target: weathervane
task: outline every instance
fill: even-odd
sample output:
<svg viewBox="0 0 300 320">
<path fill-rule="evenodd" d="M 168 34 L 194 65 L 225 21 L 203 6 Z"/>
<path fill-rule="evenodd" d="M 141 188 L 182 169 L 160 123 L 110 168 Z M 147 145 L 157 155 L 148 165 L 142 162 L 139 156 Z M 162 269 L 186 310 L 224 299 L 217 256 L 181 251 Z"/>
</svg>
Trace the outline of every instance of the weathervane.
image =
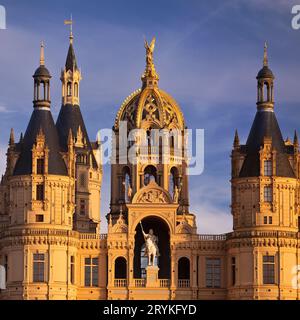
<svg viewBox="0 0 300 320">
<path fill-rule="evenodd" d="M 74 42 L 73 41 L 73 26 L 74 20 L 73 22 L 72 13 L 71 16 L 70 20 L 65 20 L 64 23 L 66 25 L 70 25 L 70 43 Z"/>
</svg>

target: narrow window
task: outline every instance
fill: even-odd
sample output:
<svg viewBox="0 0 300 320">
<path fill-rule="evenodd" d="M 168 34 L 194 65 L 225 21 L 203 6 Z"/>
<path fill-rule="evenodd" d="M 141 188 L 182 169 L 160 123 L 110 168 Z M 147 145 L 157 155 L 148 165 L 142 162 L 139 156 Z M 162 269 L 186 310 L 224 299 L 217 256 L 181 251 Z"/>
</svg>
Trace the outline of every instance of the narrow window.
<svg viewBox="0 0 300 320">
<path fill-rule="evenodd" d="M 267 224 L 268 222 L 267 218 L 269 217 L 264 216 L 264 224 Z"/>
<path fill-rule="evenodd" d="M 44 185 L 42 184 L 38 185 L 36 187 L 36 200 L 41 201 L 45 200 L 44 199 Z"/>
<path fill-rule="evenodd" d="M 7 284 L 8 274 L 8 257 L 9 256 L 5 255 L 4 260 L 5 275 L 5 280 Z"/>
<path fill-rule="evenodd" d="M 221 286 L 221 259 L 219 258 L 207 258 L 206 261 L 206 287 L 209 288 L 220 288 Z"/>
<path fill-rule="evenodd" d="M 68 96 L 72 96 L 72 83 L 70 82 L 68 82 L 67 87 L 67 94 Z"/>
<path fill-rule="evenodd" d="M 78 83 L 75 83 L 74 86 L 75 97 L 78 97 Z"/>
<path fill-rule="evenodd" d="M 33 282 L 45 282 L 45 255 L 43 254 L 33 254 Z"/>
<path fill-rule="evenodd" d="M 272 216 L 270 216 L 269 219 L 269 224 L 272 224 L 273 223 Z"/>
<path fill-rule="evenodd" d="M 232 282 L 232 286 L 234 286 L 236 282 L 236 258 L 234 257 L 232 257 L 231 266 L 232 280 L 231 278 Z"/>
<path fill-rule="evenodd" d="M 85 286 L 88 287 L 97 287 L 98 285 L 98 258 L 85 258 Z"/>
<path fill-rule="evenodd" d="M 80 215 L 85 216 L 86 212 L 86 200 L 82 199 L 80 201 Z"/>
<path fill-rule="evenodd" d="M 272 202 L 272 187 L 270 186 L 265 186 L 264 189 L 264 201 L 267 202 Z"/>
<path fill-rule="evenodd" d="M 275 256 L 271 256 L 268 255 L 264 256 L 263 257 L 263 284 L 275 284 Z"/>
<path fill-rule="evenodd" d="M 270 160 L 265 160 L 264 163 L 264 176 L 272 176 L 272 161 Z"/>
<path fill-rule="evenodd" d="M 44 174 L 44 159 L 37 159 L 37 174 L 41 175 Z"/>
<path fill-rule="evenodd" d="M 80 175 L 79 182 L 81 187 L 85 187 L 86 183 L 85 174 L 83 173 L 81 174 Z"/>
<path fill-rule="evenodd" d="M 70 258 L 70 280 L 71 284 L 73 284 L 74 286 L 75 282 L 75 258 L 76 257 L 72 256 Z"/>
</svg>

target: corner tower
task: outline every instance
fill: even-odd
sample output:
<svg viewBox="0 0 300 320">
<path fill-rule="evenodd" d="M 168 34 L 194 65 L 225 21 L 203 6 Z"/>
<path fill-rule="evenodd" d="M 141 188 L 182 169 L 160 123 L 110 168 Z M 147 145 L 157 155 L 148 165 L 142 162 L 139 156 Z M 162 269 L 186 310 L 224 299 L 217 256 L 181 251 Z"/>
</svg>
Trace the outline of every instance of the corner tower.
<svg viewBox="0 0 300 320">
<path fill-rule="evenodd" d="M 65 65 L 61 72 L 62 92 L 62 106 L 57 121 L 56 126 L 59 136 L 60 145 L 65 155 L 65 161 L 67 161 L 68 155 L 68 144 L 73 143 L 75 152 L 76 164 L 75 168 L 76 184 L 75 200 L 76 206 L 74 217 L 74 225 L 75 229 L 81 232 L 99 232 L 100 224 L 100 195 L 102 176 L 102 167 L 100 161 L 100 141 L 91 142 L 89 138 L 85 124 L 81 112 L 79 94 L 80 90 L 81 72 L 78 67 L 77 61 L 73 45 L 74 37 L 71 28 L 69 47 Z"/>
<path fill-rule="evenodd" d="M 297 292 L 292 287 L 292 268 L 299 263 L 297 256 L 297 241 L 299 206 L 297 174 L 298 144 L 296 136 L 294 144 L 284 141 L 276 117 L 274 107 L 274 83 L 275 77 L 268 64 L 267 47 L 265 43 L 263 65 L 257 76 L 257 110 L 246 144 L 241 145 L 236 132 L 232 154 L 232 177 L 231 181 L 232 193 L 232 210 L 234 231 L 228 239 L 228 263 L 232 268 L 232 273 L 228 273 L 230 286 L 228 292 L 229 298 L 272 299 L 280 299 L 284 297 L 296 298 Z"/>
<path fill-rule="evenodd" d="M 68 276 L 69 264 L 69 258 L 76 250 L 76 240 L 71 241 L 73 225 L 73 215 L 75 204 L 73 200 L 74 178 L 72 167 L 75 160 L 65 162 L 61 153 L 59 138 L 51 113 L 50 92 L 50 83 L 51 75 L 45 65 L 44 52 L 44 45 L 41 44 L 40 64 L 33 76 L 34 80 L 34 88 L 33 111 L 24 136 L 19 142 L 15 141 L 13 131 L 11 132 L 7 160 L 7 167 L 0 191 L 1 215 L 7 216 L 0 220 L 5 222 L 5 233 L 1 233 L 1 254 L 7 266 L 7 289 L 3 293 L 3 299 L 51 299 L 55 296 L 59 299 L 74 298 L 74 293 L 69 291 L 70 280 Z M 72 150 L 69 145 L 68 153 L 72 155 Z"/>
</svg>

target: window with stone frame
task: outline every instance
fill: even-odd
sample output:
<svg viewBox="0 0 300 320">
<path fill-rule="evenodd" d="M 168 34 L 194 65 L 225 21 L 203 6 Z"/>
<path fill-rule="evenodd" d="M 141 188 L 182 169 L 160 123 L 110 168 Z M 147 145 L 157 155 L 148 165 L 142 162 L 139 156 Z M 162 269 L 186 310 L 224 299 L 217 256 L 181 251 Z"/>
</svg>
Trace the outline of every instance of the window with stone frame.
<svg viewBox="0 0 300 320">
<path fill-rule="evenodd" d="M 264 189 L 264 202 L 269 202 L 269 203 L 273 201 L 272 186 L 268 185 L 269 186 L 265 186 Z"/>
<path fill-rule="evenodd" d="M 84 275 L 85 275 L 84 279 L 85 287 L 98 287 L 99 283 L 98 285 L 99 261 L 99 259 L 95 257 L 87 257 L 89 258 L 85 258 L 85 269 Z"/>
<path fill-rule="evenodd" d="M 263 284 L 275 284 L 275 256 L 273 255 L 267 255 L 263 256 Z"/>
<path fill-rule="evenodd" d="M 272 176 L 273 173 L 272 162 L 271 160 L 265 160 L 264 163 L 264 176 Z"/>
<path fill-rule="evenodd" d="M 221 286 L 221 259 L 219 258 L 206 258 L 206 287 L 209 288 L 220 288 Z"/>
</svg>

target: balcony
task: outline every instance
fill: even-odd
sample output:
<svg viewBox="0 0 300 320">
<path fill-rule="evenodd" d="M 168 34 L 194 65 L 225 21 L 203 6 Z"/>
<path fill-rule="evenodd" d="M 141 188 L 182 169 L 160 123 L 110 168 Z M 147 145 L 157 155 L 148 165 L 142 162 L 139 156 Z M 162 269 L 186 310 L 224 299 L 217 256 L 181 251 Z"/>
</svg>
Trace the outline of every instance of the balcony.
<svg viewBox="0 0 300 320">
<path fill-rule="evenodd" d="M 124 288 L 127 287 L 127 279 L 115 279 L 114 282 L 114 287 L 120 288 Z"/>
<path fill-rule="evenodd" d="M 179 279 L 178 282 L 178 288 L 189 288 L 190 286 L 190 280 L 186 279 Z"/>
<path fill-rule="evenodd" d="M 146 279 L 135 279 L 135 287 L 139 288 L 146 287 Z"/>
</svg>

